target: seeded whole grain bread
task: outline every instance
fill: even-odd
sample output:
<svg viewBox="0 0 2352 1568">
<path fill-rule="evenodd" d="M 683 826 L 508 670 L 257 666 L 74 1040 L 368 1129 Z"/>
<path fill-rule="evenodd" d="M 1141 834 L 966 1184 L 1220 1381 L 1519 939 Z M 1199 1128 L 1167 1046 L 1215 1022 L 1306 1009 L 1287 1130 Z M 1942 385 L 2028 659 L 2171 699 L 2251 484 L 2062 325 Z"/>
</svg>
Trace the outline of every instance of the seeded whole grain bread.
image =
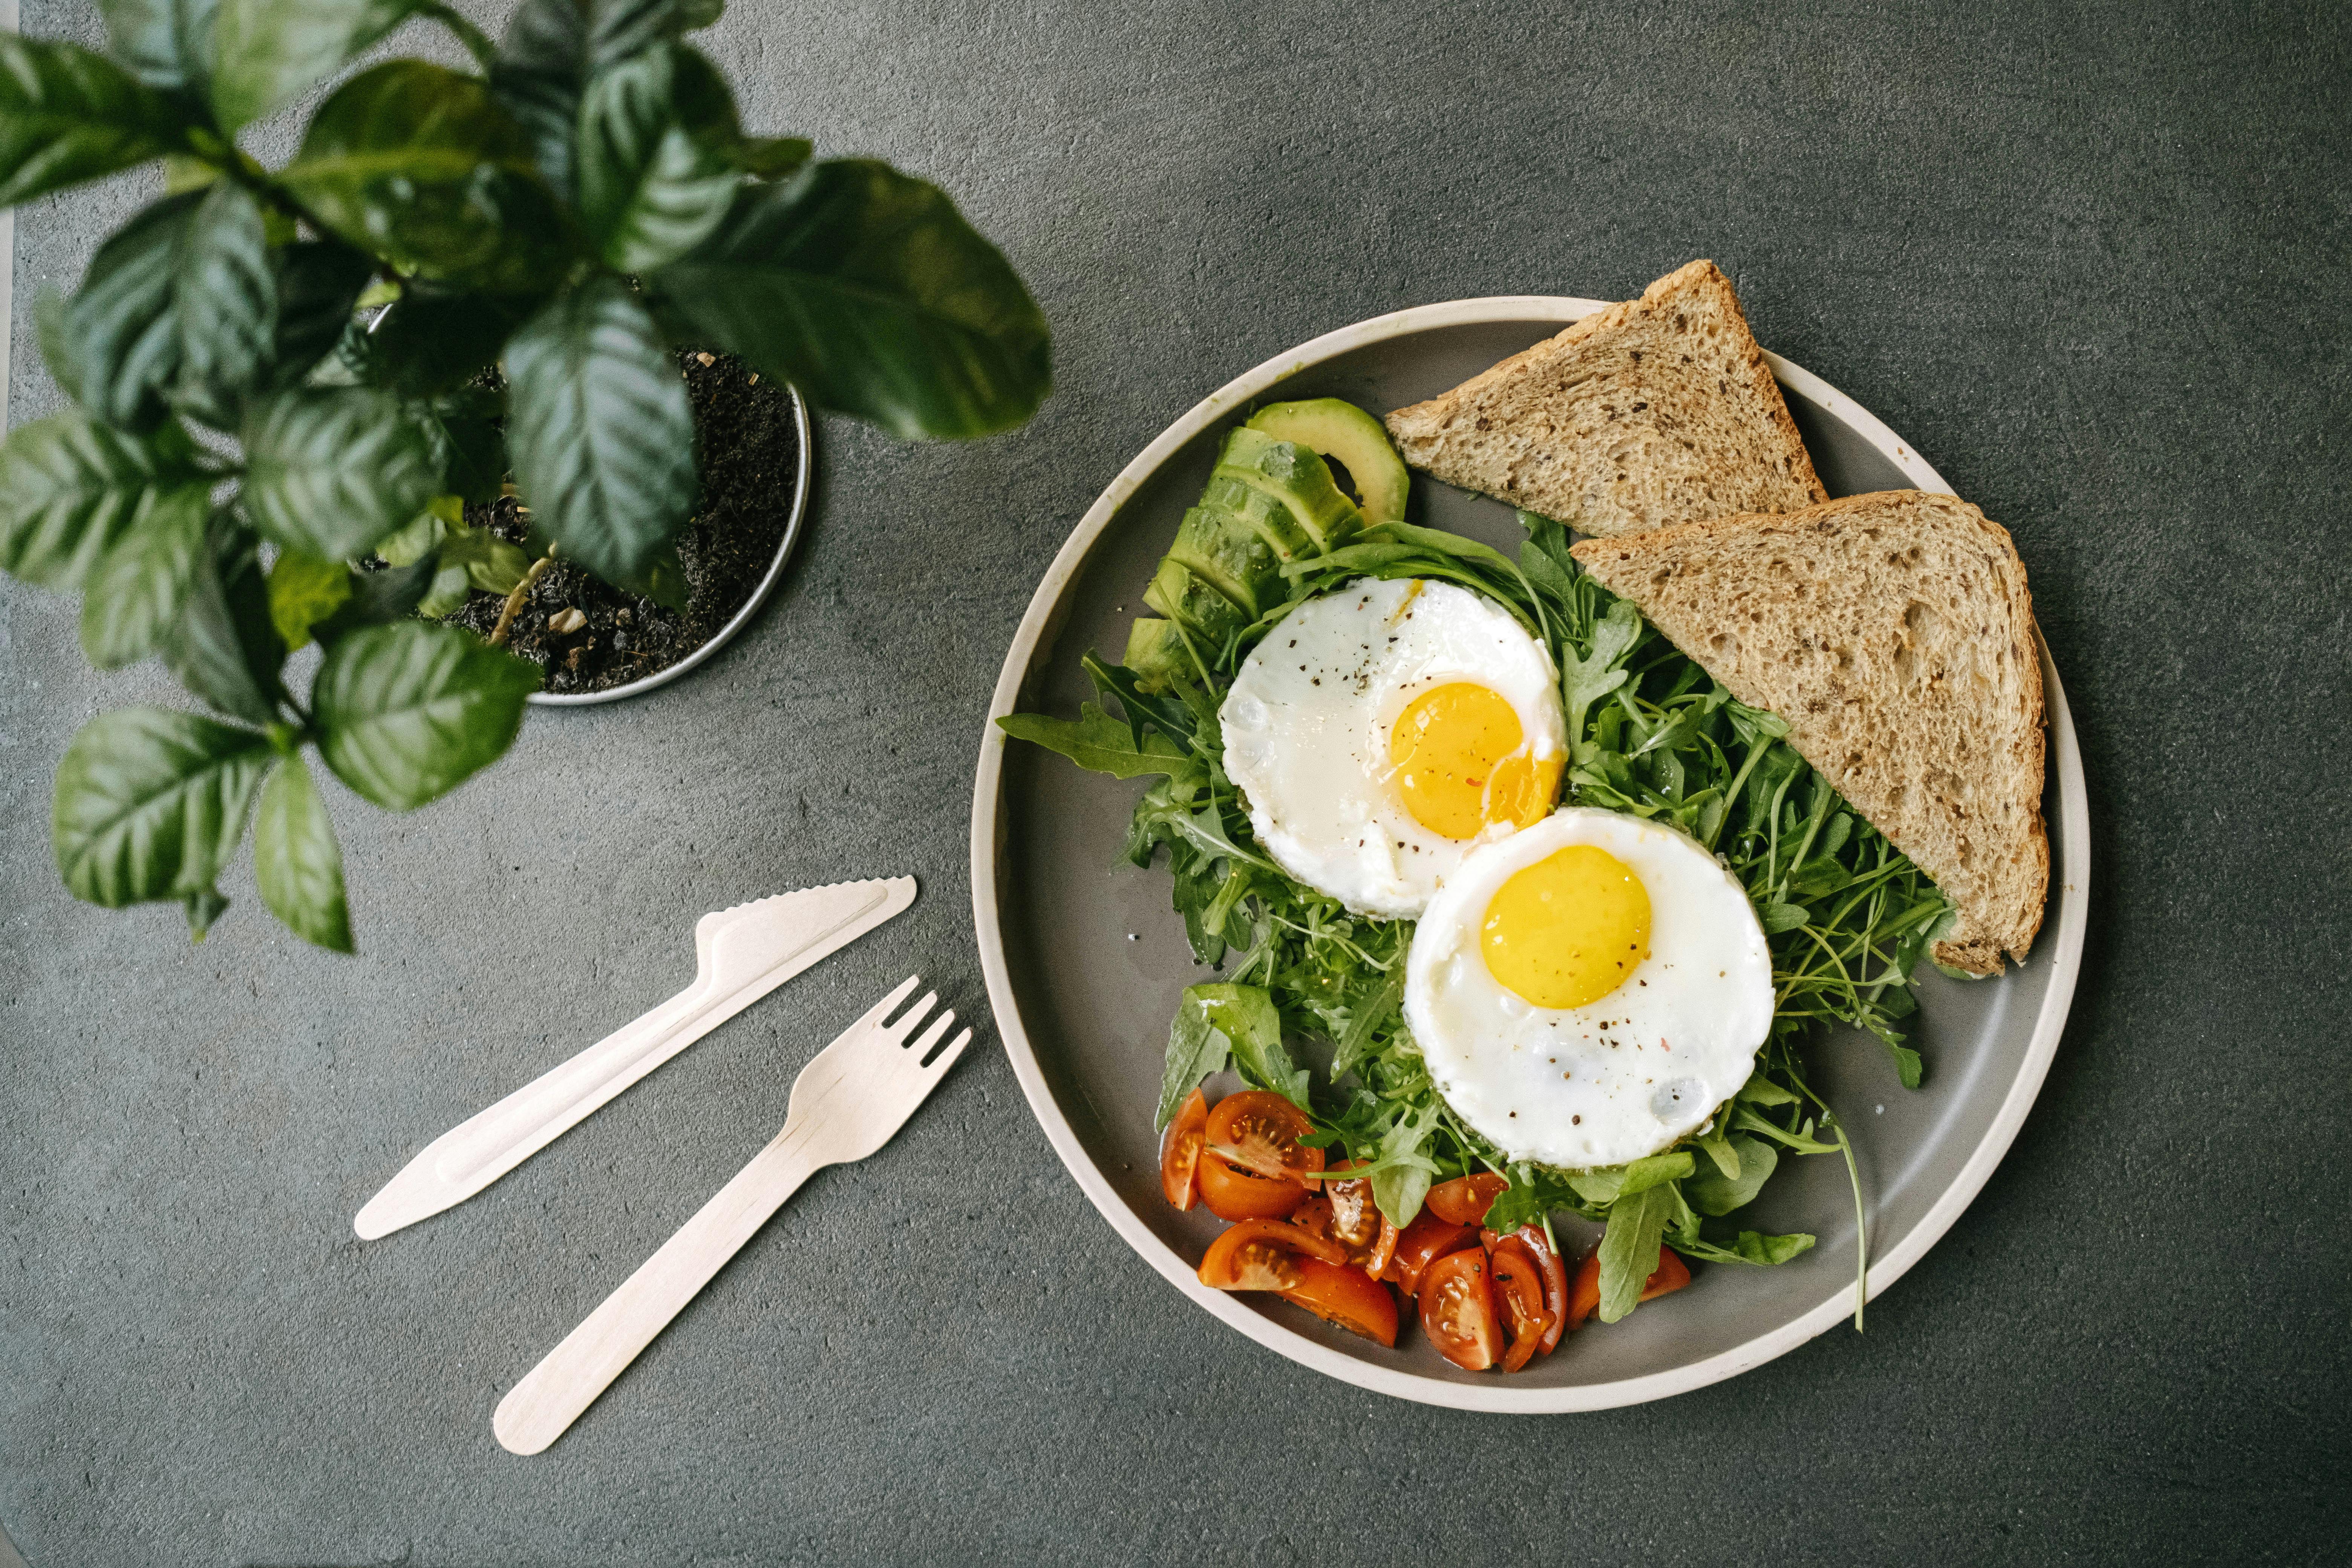
<svg viewBox="0 0 2352 1568">
<path fill-rule="evenodd" d="M 1956 497 L 1907 490 L 1855 496 L 1780 514 L 1741 514 L 1572 546 L 1573 556 L 1744 702 L 1783 717 L 1795 749 L 1931 878 L 1959 911 L 1957 927 L 1934 952 L 1940 963 L 1982 975 L 2000 973 L 2002 951 L 2021 961 L 2042 921 L 2050 870 L 2043 817 L 2043 694 L 2026 574 L 2006 531 Z"/>
<path fill-rule="evenodd" d="M 1773 375 L 1748 329 L 1732 284 L 1711 261 L 1698 259 L 1652 284 L 1639 300 L 1611 305 L 1436 398 L 1389 414 L 1386 424 L 1406 462 L 1442 480 L 1555 519 L 1589 536 L 1610 537 L 1695 519 L 1802 508 L 1826 497 Z"/>
</svg>

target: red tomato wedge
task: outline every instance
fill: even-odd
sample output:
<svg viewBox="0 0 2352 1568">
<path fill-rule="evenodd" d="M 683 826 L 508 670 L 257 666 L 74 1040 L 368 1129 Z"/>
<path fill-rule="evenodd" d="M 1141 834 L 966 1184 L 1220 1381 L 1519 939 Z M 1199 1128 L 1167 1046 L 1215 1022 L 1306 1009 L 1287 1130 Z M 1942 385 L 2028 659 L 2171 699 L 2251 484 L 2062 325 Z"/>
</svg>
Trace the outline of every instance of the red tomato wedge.
<svg viewBox="0 0 2352 1568">
<path fill-rule="evenodd" d="M 1181 1104 L 1163 1139 L 1160 1165 L 1164 1196 L 1179 1210 L 1189 1210 L 1198 1199 L 1197 1175 L 1200 1153 L 1204 1142 L 1207 1102 L 1197 1087 Z"/>
<path fill-rule="evenodd" d="M 1509 1184 L 1504 1176 L 1492 1173 L 1480 1173 L 1434 1184 L 1426 1195 L 1425 1205 L 1450 1224 L 1476 1226 L 1482 1224 L 1493 1202 Z"/>
<path fill-rule="evenodd" d="M 1283 1096 L 1253 1089 L 1227 1097 L 1210 1109 L 1205 1119 L 1203 1152 L 1197 1169 L 1201 1196 L 1213 1214 L 1230 1221 L 1278 1218 L 1289 1215 L 1307 1192 L 1307 1181 L 1323 1170 L 1324 1152 L 1300 1141 L 1312 1128 L 1303 1112 Z"/>
<path fill-rule="evenodd" d="M 1425 1206 L 1399 1237 L 1384 1276 L 1411 1293 L 1419 1291 L 1425 1270 L 1437 1258 L 1477 1245 L 1477 1232 L 1474 1227 L 1444 1220 Z"/>
<path fill-rule="evenodd" d="M 1381 1278 L 1396 1247 L 1398 1231 L 1378 1208 L 1369 1178 L 1346 1179 L 1344 1173 L 1351 1165 L 1328 1168 L 1319 1191 L 1309 1195 L 1291 1216 L 1292 1222 L 1339 1243 L 1348 1249 L 1349 1261 L 1376 1280 Z"/>
<path fill-rule="evenodd" d="M 1509 1338 L 1509 1349 L 1501 1362 L 1502 1372 L 1518 1372 L 1533 1359 L 1556 1319 L 1546 1304 L 1541 1268 L 1526 1244 L 1516 1236 L 1494 1238 L 1487 1247 L 1492 1291 L 1497 1315 Z"/>
<path fill-rule="evenodd" d="M 1285 1299 L 1329 1321 L 1385 1346 L 1394 1346 L 1398 1327 L 1396 1300 L 1389 1288 L 1354 1267 L 1336 1266 L 1311 1257 L 1297 1259 L 1298 1282 L 1278 1292 Z"/>
<path fill-rule="evenodd" d="M 1419 1287 L 1419 1306 L 1423 1330 L 1443 1355 L 1465 1370 L 1483 1371 L 1495 1365 L 1503 1350 L 1503 1339 L 1489 1280 L 1489 1261 L 1484 1249 L 1474 1247 L 1440 1258 L 1429 1267 Z"/>
<path fill-rule="evenodd" d="M 1600 1299 L 1600 1265 L 1597 1247 L 1580 1265 L 1570 1291 L 1567 1327 L 1580 1329 L 1597 1309 Z M 1638 1300 L 1646 1301 L 1685 1287 L 1692 1279 L 1686 1264 L 1668 1247 L 1661 1247 L 1658 1266 L 1646 1282 Z"/>
<path fill-rule="evenodd" d="M 1345 1252 L 1336 1244 L 1281 1220 L 1250 1219 L 1233 1225 L 1212 1243 L 1199 1268 L 1198 1277 L 1202 1284 L 1222 1290 L 1289 1290 L 1302 1284 L 1305 1262 L 1318 1261 L 1336 1267 L 1345 1265 Z"/>
<path fill-rule="evenodd" d="M 1568 1276 L 1562 1261 L 1540 1226 L 1529 1225 L 1516 1233 L 1517 1238 L 1526 1245 L 1541 1271 L 1545 1303 L 1550 1321 L 1538 1345 L 1537 1354 L 1548 1354 L 1557 1347 L 1567 1326 L 1569 1294 Z"/>
</svg>

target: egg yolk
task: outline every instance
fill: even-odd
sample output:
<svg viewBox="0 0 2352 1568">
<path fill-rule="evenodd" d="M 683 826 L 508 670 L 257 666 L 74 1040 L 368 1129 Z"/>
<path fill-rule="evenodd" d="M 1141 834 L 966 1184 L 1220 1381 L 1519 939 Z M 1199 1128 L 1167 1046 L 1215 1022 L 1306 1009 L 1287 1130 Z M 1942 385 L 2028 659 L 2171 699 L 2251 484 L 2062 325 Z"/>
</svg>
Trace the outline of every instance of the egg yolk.
<svg viewBox="0 0 2352 1568">
<path fill-rule="evenodd" d="M 1646 890 L 1636 874 L 1619 858 L 1594 846 L 1575 844 L 1511 875 L 1487 905 L 1482 930 L 1483 958 L 1495 980 L 1536 1006 L 1562 1009 L 1582 1006 L 1607 995 L 1622 984 L 1649 954 L 1652 910 Z"/>
<path fill-rule="evenodd" d="M 1440 837 L 1458 841 L 1476 838 L 1490 824 L 1507 823 L 1517 828 L 1530 826 L 1546 816 L 1558 786 L 1561 766 L 1559 758 L 1538 760 L 1527 753 L 1519 718 L 1507 700 L 1489 688 L 1466 681 L 1435 687 L 1415 699 L 1398 718 L 1391 734 L 1391 763 L 1404 805 L 1415 821 Z"/>
</svg>

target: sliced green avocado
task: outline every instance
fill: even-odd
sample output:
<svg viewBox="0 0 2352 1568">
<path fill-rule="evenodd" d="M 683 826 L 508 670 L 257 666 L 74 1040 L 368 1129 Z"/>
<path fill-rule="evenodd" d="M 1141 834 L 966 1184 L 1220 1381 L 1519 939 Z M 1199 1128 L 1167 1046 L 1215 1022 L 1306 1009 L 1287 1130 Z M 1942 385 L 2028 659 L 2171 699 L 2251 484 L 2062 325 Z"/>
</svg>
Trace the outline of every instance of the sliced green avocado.
<svg viewBox="0 0 2352 1568">
<path fill-rule="evenodd" d="M 1166 559 L 1178 562 L 1229 600 L 1251 620 L 1286 596 L 1281 572 L 1281 561 L 1260 533 L 1221 509 L 1196 507 L 1187 511 Z"/>
<path fill-rule="evenodd" d="M 1310 541 L 1313 553 L 1328 552 L 1344 543 L 1363 526 L 1363 515 L 1337 486 L 1328 467 L 1312 448 L 1244 426 L 1230 432 L 1203 500 L 1212 504 L 1232 504 L 1223 499 L 1234 491 L 1254 492 L 1280 503 Z"/>
<path fill-rule="evenodd" d="M 1143 616 L 1133 621 L 1122 663 L 1136 677 L 1139 688 L 1153 694 L 1165 689 L 1171 679 L 1190 677 L 1193 668 L 1178 626 L 1173 621 Z"/>
<path fill-rule="evenodd" d="M 1227 640 L 1252 620 L 1233 601 L 1193 573 L 1171 552 L 1163 561 L 1143 596 L 1148 606 L 1168 619 L 1178 623 L 1207 649 L 1222 649 Z"/>
<path fill-rule="evenodd" d="M 1364 409 L 1339 398 L 1324 398 L 1271 405 L 1255 414 L 1247 426 L 1281 441 L 1295 443 L 1342 464 L 1355 483 L 1362 513 L 1370 523 L 1402 521 L 1410 476 L 1381 422 Z"/>
</svg>

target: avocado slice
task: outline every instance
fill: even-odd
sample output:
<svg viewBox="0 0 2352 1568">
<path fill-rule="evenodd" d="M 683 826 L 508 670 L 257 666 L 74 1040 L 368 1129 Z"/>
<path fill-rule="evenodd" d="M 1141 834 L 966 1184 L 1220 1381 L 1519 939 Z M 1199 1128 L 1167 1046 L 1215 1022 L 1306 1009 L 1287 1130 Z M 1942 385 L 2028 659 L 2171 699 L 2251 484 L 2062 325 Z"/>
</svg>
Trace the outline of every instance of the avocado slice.
<svg viewBox="0 0 2352 1568">
<path fill-rule="evenodd" d="M 1136 677 L 1139 688 L 1150 694 L 1165 690 L 1172 680 L 1191 678 L 1193 668 L 1178 626 L 1171 620 L 1139 616 L 1132 624 L 1122 664 Z"/>
<path fill-rule="evenodd" d="M 1256 412 L 1246 426 L 1279 440 L 1297 444 L 1343 465 L 1355 483 L 1360 507 L 1369 522 L 1402 521 L 1409 488 L 1409 474 L 1380 421 L 1362 408 L 1340 399 L 1322 398 L 1272 405 Z"/>
<path fill-rule="evenodd" d="M 1285 598 L 1280 561 L 1264 537 L 1221 509 L 1195 507 L 1187 511 L 1166 559 L 1176 562 L 1226 598 L 1250 620 L 1255 620 L 1267 606 Z"/>
<path fill-rule="evenodd" d="M 1144 595 L 1146 605 L 1199 640 L 1206 649 L 1222 650 L 1229 639 L 1252 620 L 1231 599 L 1194 574 L 1172 552 L 1163 561 Z"/>
<path fill-rule="evenodd" d="M 1230 431 L 1204 500 L 1220 502 L 1236 492 L 1253 492 L 1280 504 L 1311 543 L 1312 553 L 1325 553 L 1345 542 L 1363 525 L 1363 514 L 1338 488 L 1326 463 L 1310 448 L 1244 426 Z"/>
</svg>

